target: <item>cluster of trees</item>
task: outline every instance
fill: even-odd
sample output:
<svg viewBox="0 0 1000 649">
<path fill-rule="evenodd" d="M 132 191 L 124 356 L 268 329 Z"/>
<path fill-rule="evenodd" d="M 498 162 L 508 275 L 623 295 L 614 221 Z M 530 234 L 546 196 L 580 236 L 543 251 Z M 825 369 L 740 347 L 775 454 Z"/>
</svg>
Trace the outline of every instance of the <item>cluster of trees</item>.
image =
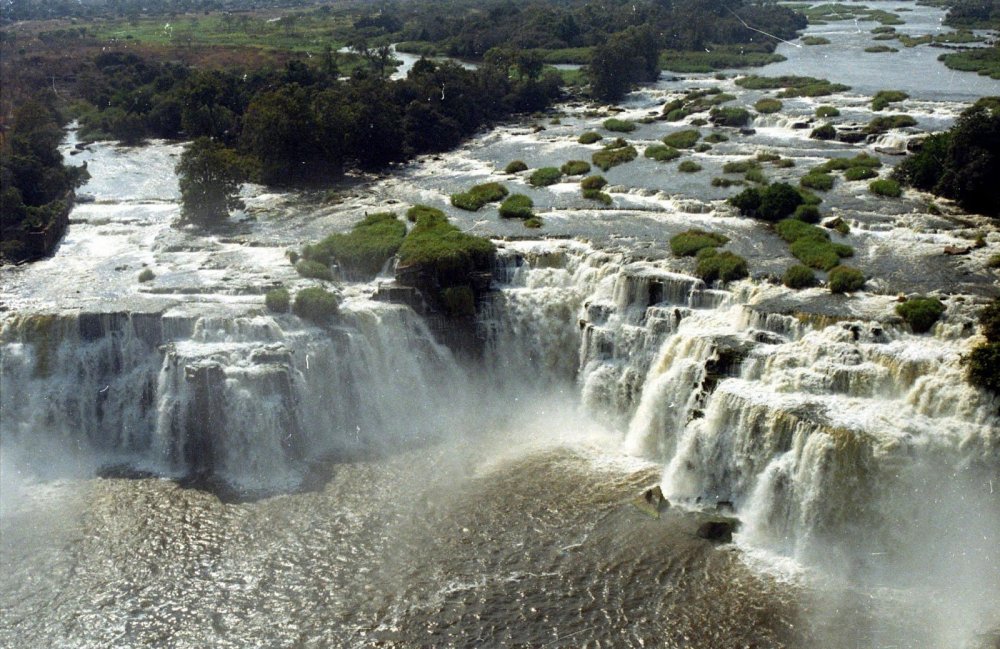
<svg viewBox="0 0 1000 649">
<path fill-rule="evenodd" d="M 1000 0 L 955 0 L 950 6 L 945 19 L 945 24 L 953 27 L 976 28 L 994 28 L 1000 25 Z"/>
<path fill-rule="evenodd" d="M 1000 97 L 987 97 L 981 99 L 962 113 L 951 130 L 925 138 L 920 150 L 907 158 L 893 171 L 893 178 L 901 183 L 953 199 L 965 210 L 1000 218 L 1000 195 L 996 186 L 1000 173 Z"/>
<path fill-rule="evenodd" d="M 2 135 L 0 151 L 0 255 L 3 259 L 15 261 L 47 254 L 61 232 L 53 232 L 51 236 L 32 236 L 48 234 L 53 228 L 61 229 L 70 205 L 72 190 L 87 178 L 86 169 L 64 165 L 58 146 L 63 136 L 58 115 L 49 96 L 36 100 L 25 102 L 16 110 L 12 126 Z"/>
<path fill-rule="evenodd" d="M 5 23 L 26 20 L 43 20 L 70 17 L 97 17 L 137 15 L 141 13 L 163 15 L 176 13 L 286 7 L 299 7 L 311 4 L 306 0 L 44 0 L 0 0 L 0 13 Z"/>
</svg>

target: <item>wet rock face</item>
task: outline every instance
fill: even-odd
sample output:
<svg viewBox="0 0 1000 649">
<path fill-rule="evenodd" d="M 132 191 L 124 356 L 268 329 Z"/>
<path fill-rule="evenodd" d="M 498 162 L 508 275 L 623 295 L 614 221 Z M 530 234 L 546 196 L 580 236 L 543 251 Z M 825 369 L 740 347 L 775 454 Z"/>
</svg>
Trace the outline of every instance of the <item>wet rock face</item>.
<svg viewBox="0 0 1000 649">
<path fill-rule="evenodd" d="M 738 528 L 738 520 L 729 518 L 718 518 L 720 519 L 710 520 L 703 523 L 699 526 L 696 533 L 698 537 L 717 543 L 731 543 L 733 534 Z"/>
</svg>

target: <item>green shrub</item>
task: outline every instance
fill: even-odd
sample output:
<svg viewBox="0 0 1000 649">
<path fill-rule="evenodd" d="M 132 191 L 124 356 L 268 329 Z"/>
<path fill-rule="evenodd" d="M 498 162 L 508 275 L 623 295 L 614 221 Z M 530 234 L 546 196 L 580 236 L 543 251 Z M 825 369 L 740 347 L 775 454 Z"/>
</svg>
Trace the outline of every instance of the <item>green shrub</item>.
<svg viewBox="0 0 1000 649">
<path fill-rule="evenodd" d="M 570 160 L 563 164 L 560 169 L 561 173 L 567 176 L 582 175 L 590 172 L 591 166 L 588 162 L 580 160 Z"/>
<path fill-rule="evenodd" d="M 708 125 L 708 121 L 702 118 L 695 118 L 689 121 L 690 126 L 700 127 Z"/>
<path fill-rule="evenodd" d="M 729 138 L 725 135 L 721 133 L 711 133 L 703 139 L 705 142 L 714 144 L 729 141 Z"/>
<path fill-rule="evenodd" d="M 702 166 L 691 160 L 686 160 L 681 162 L 678 166 L 678 171 L 685 173 L 693 173 L 698 172 L 702 170 Z"/>
<path fill-rule="evenodd" d="M 798 206 L 803 203 L 802 197 L 796 189 L 787 183 L 775 183 L 760 191 L 760 204 L 757 210 L 757 218 L 774 222 L 779 220 L 793 213 Z"/>
<path fill-rule="evenodd" d="M 986 262 L 986 268 L 991 269 L 1000 269 L 1000 253 L 992 255 Z"/>
<path fill-rule="evenodd" d="M 294 264 L 296 270 L 302 277 L 312 278 L 329 281 L 333 279 L 332 273 L 329 267 L 320 262 L 303 259 Z"/>
<path fill-rule="evenodd" d="M 693 229 L 677 234 L 670 239 L 670 247 L 673 254 L 679 257 L 696 255 L 701 249 L 712 247 L 718 247 L 724 245 L 729 241 L 728 237 L 717 233 L 704 231 L 699 229 Z"/>
<path fill-rule="evenodd" d="M 836 293 L 841 293 L 850 292 L 861 289 L 864 286 L 865 280 L 863 273 L 857 269 L 845 266 L 836 266 L 830 270 L 828 278 L 828 286 L 831 292 Z"/>
<path fill-rule="evenodd" d="M 441 296 L 447 315 L 453 317 L 474 316 L 476 312 L 475 305 L 475 296 L 470 286 L 464 285 L 460 285 L 446 288 L 441 291 Z"/>
<path fill-rule="evenodd" d="M 760 167 L 756 160 L 742 160 L 740 161 L 733 161 L 725 163 L 722 169 L 723 173 L 745 173 L 751 169 Z"/>
<path fill-rule="evenodd" d="M 529 177 L 529 182 L 532 186 L 541 187 L 552 185 L 558 183 L 562 177 L 562 173 L 558 168 L 552 167 L 544 167 L 535 170 Z"/>
<path fill-rule="evenodd" d="M 636 125 L 631 121 L 614 118 L 609 118 L 603 122 L 603 127 L 607 130 L 614 132 L 631 132 L 636 129 Z"/>
<path fill-rule="evenodd" d="M 415 223 L 419 220 L 428 218 L 444 220 L 446 217 L 445 213 L 439 209 L 424 205 L 417 204 L 409 208 L 406 214 L 408 221 Z"/>
<path fill-rule="evenodd" d="M 678 99 L 669 102 L 664 105 L 661 111 L 662 115 L 666 116 L 673 112 L 678 110 L 682 108 L 684 104 L 684 100 Z"/>
<path fill-rule="evenodd" d="M 891 103 L 895 103 L 903 101 L 909 98 L 908 94 L 904 92 L 895 90 L 883 90 L 877 92 L 873 98 L 871 107 L 873 111 L 880 111 L 886 107 Z"/>
<path fill-rule="evenodd" d="M 766 114 L 776 113 L 781 110 L 783 104 L 780 100 L 772 98 L 763 98 L 754 103 L 754 109 L 761 113 Z"/>
<path fill-rule="evenodd" d="M 774 162 L 774 165 L 779 168 L 791 168 L 797 166 L 794 160 L 786 158 L 782 158 Z"/>
<path fill-rule="evenodd" d="M 794 241 L 790 246 L 790 251 L 794 257 L 809 267 L 821 270 L 829 270 L 837 266 L 840 262 L 840 257 L 830 242 L 812 238 L 804 238 Z"/>
<path fill-rule="evenodd" d="M 739 127 L 744 126 L 751 120 L 751 116 L 750 112 L 744 109 L 736 107 L 717 107 L 710 110 L 709 118 L 712 123 L 718 126 L 722 126 Z"/>
<path fill-rule="evenodd" d="M 830 40 L 824 37 L 812 36 L 805 36 L 801 38 L 802 44 L 809 46 L 830 44 Z"/>
<path fill-rule="evenodd" d="M 757 168 L 752 168 L 745 173 L 744 178 L 747 181 L 759 184 L 766 185 L 768 182 L 766 177 L 761 169 Z"/>
<path fill-rule="evenodd" d="M 750 216 L 754 215 L 759 208 L 762 200 L 761 194 L 761 190 L 751 187 L 728 199 L 728 202 L 739 210 L 743 215 Z"/>
<path fill-rule="evenodd" d="M 268 291 L 265 295 L 265 306 L 269 311 L 277 313 L 287 313 L 289 309 L 291 299 L 289 291 L 284 288 L 279 288 Z"/>
<path fill-rule="evenodd" d="M 918 123 L 912 116 L 903 114 L 873 118 L 864 129 L 864 133 L 869 135 L 880 134 L 892 129 L 914 126 Z"/>
<path fill-rule="evenodd" d="M 399 248 L 406 234 L 406 225 L 392 213 L 377 213 L 368 216 L 353 227 L 351 233 L 330 235 L 318 243 L 304 248 L 302 256 L 306 260 L 319 263 L 327 267 L 335 260 L 341 269 L 346 275 L 360 279 L 369 279 L 377 274 L 382 268 L 387 260 L 393 256 Z"/>
<path fill-rule="evenodd" d="M 515 174 L 527 170 L 528 168 L 527 164 L 521 160 L 514 160 L 508 164 L 505 168 L 505 173 L 510 174 Z"/>
<path fill-rule="evenodd" d="M 661 162 L 673 160 L 681 156 L 681 152 L 674 148 L 669 146 L 656 144 L 646 147 L 644 154 L 645 157 Z"/>
<path fill-rule="evenodd" d="M 811 224 L 819 223 L 821 216 L 820 211 L 818 207 L 814 205 L 807 205 L 803 204 L 798 206 L 793 213 L 793 218 Z"/>
<path fill-rule="evenodd" d="M 143 283 L 151 281 L 155 278 L 155 273 L 151 269 L 147 268 L 141 271 L 138 276 L 138 282 Z"/>
<path fill-rule="evenodd" d="M 894 198 L 899 198 L 902 194 L 902 190 L 899 184 L 895 180 L 889 179 L 882 179 L 873 181 L 869 185 L 869 189 L 871 193 L 880 196 Z"/>
<path fill-rule="evenodd" d="M 991 342 L 1000 342 L 1000 299 L 995 299 L 992 303 L 988 305 L 980 312 L 978 320 L 982 330 L 982 334 Z"/>
<path fill-rule="evenodd" d="M 827 123 L 816 128 L 811 132 L 809 137 L 813 139 L 824 140 L 834 140 L 837 136 L 837 132 L 834 126 L 829 123 Z"/>
<path fill-rule="evenodd" d="M 517 218 L 526 219 L 534 216 L 533 209 L 533 202 L 531 198 L 525 195 L 519 194 L 514 194 L 504 200 L 499 209 L 500 216 L 506 218 Z"/>
<path fill-rule="evenodd" d="M 877 45 L 864 48 L 865 53 L 890 53 L 896 52 L 900 51 L 896 48 L 884 45 Z M 881 110 L 881 108 L 877 108 L 874 110 Z M 873 106 L 874 109 L 874 103 Z"/>
<path fill-rule="evenodd" d="M 870 168 L 864 167 L 853 167 L 848 169 L 844 173 L 845 179 L 851 181 L 867 180 L 878 176 L 877 172 Z"/>
<path fill-rule="evenodd" d="M 578 142 L 581 144 L 587 145 L 595 143 L 603 139 L 603 137 L 600 133 L 594 132 L 585 132 L 578 138 Z"/>
<path fill-rule="evenodd" d="M 1000 394 L 1000 342 L 990 342 L 975 347 L 968 356 L 964 359 L 967 366 L 967 377 L 970 383 L 978 388 L 990 391 L 996 394 Z"/>
<path fill-rule="evenodd" d="M 749 273 L 745 259 L 729 251 L 718 251 L 714 248 L 704 248 L 697 255 L 696 274 L 707 283 L 711 283 L 717 280 L 727 282 L 747 277 Z"/>
<path fill-rule="evenodd" d="M 460 193 L 451 195 L 451 202 L 453 206 L 469 211 L 476 211 L 488 203 L 500 201 L 509 194 L 508 190 L 501 184 L 495 182 L 491 182 L 473 186 L 468 192 Z"/>
<path fill-rule="evenodd" d="M 788 288 L 797 289 L 808 288 L 816 285 L 817 281 L 813 270 L 806 266 L 800 264 L 796 264 L 788 268 L 783 275 L 782 280 L 783 284 Z"/>
<path fill-rule="evenodd" d="M 525 219 L 523 223 L 525 228 L 533 229 L 537 229 L 543 227 L 543 222 L 541 218 L 536 216 L 532 216 L 531 218 Z"/>
<path fill-rule="evenodd" d="M 844 171 L 854 168 L 863 168 L 876 169 L 882 166 L 881 161 L 877 158 L 866 153 L 862 153 L 850 158 L 839 157 L 830 159 L 825 163 L 813 169 L 812 171 L 821 172 Z"/>
<path fill-rule="evenodd" d="M 666 121 L 672 122 L 681 121 L 689 115 L 689 112 L 683 109 L 675 109 L 666 114 L 665 117 Z"/>
<path fill-rule="evenodd" d="M 339 314 L 339 303 L 336 295 L 318 287 L 301 289 L 296 295 L 292 310 L 295 315 L 303 319 L 322 323 L 334 318 Z"/>
<path fill-rule="evenodd" d="M 815 112 L 816 116 L 823 118 L 827 118 L 836 117 L 840 115 L 840 110 L 833 106 L 823 105 L 816 108 Z"/>
<path fill-rule="evenodd" d="M 946 310 L 944 305 L 938 298 L 921 296 L 912 298 L 903 303 L 896 306 L 896 313 L 902 317 L 910 326 L 913 332 L 919 334 L 928 332 Z"/>
<path fill-rule="evenodd" d="M 674 132 L 669 134 L 662 139 L 663 144 L 676 149 L 687 148 L 692 148 L 696 144 L 700 137 L 700 132 L 693 129 L 688 129 Z"/>
<path fill-rule="evenodd" d="M 732 179 L 724 177 L 716 177 L 711 180 L 711 185 L 715 187 L 730 187 L 736 185 L 740 185 L 744 184 L 744 180 Z"/>
<path fill-rule="evenodd" d="M 621 137 L 617 137 L 610 141 L 605 143 L 602 147 L 606 150 L 610 150 L 626 148 L 630 146 L 628 142 Z"/>
<path fill-rule="evenodd" d="M 418 220 L 406 237 L 399 249 L 399 266 L 404 267 L 416 265 L 425 267 L 435 273 L 439 286 L 450 286 L 465 283 L 469 272 L 476 270 L 487 270 L 491 266 L 495 250 L 493 243 L 487 239 L 471 235 L 463 232 L 443 218 L 430 216 Z"/>
<path fill-rule="evenodd" d="M 597 189 L 583 189 L 582 194 L 585 199 L 594 200 L 598 201 L 606 205 L 611 205 L 613 201 L 610 195 Z"/>
<path fill-rule="evenodd" d="M 632 161 L 639 155 L 633 146 L 626 146 L 622 148 L 605 149 L 595 152 L 592 156 L 592 162 L 604 171 L 607 171 L 613 167 Z"/>
<path fill-rule="evenodd" d="M 700 143 L 694 147 L 694 151 L 699 153 L 703 153 L 708 151 L 712 149 L 711 145 L 704 143 Z"/>
<path fill-rule="evenodd" d="M 834 186 L 834 177 L 825 173 L 811 172 L 800 179 L 800 186 L 808 188 L 823 191 L 828 191 Z"/>
<path fill-rule="evenodd" d="M 581 180 L 581 187 L 585 190 L 598 190 L 607 185 L 607 181 L 603 176 L 597 175 L 592 175 Z"/>
<path fill-rule="evenodd" d="M 792 243 L 798 240 L 807 238 L 820 240 L 825 242 L 829 242 L 829 236 L 826 231 L 816 226 L 794 218 L 780 220 L 774 227 L 779 236 L 787 242 Z"/>
<path fill-rule="evenodd" d="M 757 153 L 756 160 L 759 162 L 776 162 L 781 159 L 780 155 L 772 152 L 766 151 L 762 151 Z"/>
</svg>

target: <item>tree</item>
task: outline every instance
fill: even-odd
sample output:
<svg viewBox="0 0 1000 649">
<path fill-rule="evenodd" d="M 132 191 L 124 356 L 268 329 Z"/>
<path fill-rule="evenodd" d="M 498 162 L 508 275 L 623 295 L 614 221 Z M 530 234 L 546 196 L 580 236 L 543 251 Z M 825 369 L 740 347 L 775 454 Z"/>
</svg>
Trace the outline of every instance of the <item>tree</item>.
<svg viewBox="0 0 1000 649">
<path fill-rule="evenodd" d="M 182 199 L 182 220 L 201 223 L 213 223 L 227 219 L 230 210 L 242 208 L 243 204 L 237 194 L 240 185 L 246 175 L 244 162 L 236 152 L 206 137 L 202 137 L 195 140 L 184 152 L 176 167 Z"/>
</svg>

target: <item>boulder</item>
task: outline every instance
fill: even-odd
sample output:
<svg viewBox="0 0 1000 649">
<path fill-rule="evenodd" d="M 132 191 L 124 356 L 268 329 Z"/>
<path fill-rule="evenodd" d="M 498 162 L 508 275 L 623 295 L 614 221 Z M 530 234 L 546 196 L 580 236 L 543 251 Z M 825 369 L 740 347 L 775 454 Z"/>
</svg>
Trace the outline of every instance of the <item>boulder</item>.
<svg viewBox="0 0 1000 649">
<path fill-rule="evenodd" d="M 634 501 L 635 506 L 646 514 L 658 519 L 661 513 L 670 507 L 670 503 L 663 494 L 660 485 L 655 485 L 642 491 Z"/>
<path fill-rule="evenodd" d="M 733 533 L 738 529 L 738 520 L 730 518 L 718 518 L 705 521 L 699 526 L 696 533 L 698 537 L 717 543 L 731 543 Z"/>
</svg>

